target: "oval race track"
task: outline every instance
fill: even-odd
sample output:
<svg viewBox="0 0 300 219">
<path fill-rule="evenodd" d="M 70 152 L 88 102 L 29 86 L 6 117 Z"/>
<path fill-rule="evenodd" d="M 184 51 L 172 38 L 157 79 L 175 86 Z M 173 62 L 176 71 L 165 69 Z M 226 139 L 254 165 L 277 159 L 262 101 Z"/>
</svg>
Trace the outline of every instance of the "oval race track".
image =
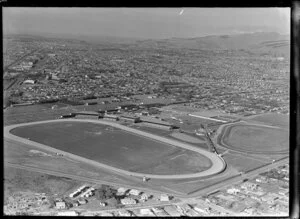
<svg viewBox="0 0 300 219">
<path fill-rule="evenodd" d="M 19 142 L 34 146 L 53 152 L 63 154 L 63 155 L 98 167 L 107 169 L 112 171 L 131 176 L 140 177 L 144 177 L 160 179 L 182 179 L 204 177 L 215 175 L 221 172 L 226 168 L 226 164 L 224 160 L 216 154 L 179 141 L 169 139 L 145 132 L 125 126 L 112 122 L 101 120 L 77 119 L 61 119 L 59 120 L 51 120 L 35 122 L 12 125 L 4 127 L 4 137 Z M 163 175 L 147 174 L 132 172 L 117 168 L 104 164 L 66 152 L 56 149 L 46 145 L 31 141 L 27 139 L 11 134 L 10 130 L 18 127 L 37 124 L 57 122 L 65 122 L 63 121 L 80 122 L 85 122 L 98 123 L 111 126 L 130 132 L 137 134 L 144 137 L 153 139 L 164 143 L 169 144 L 186 149 L 193 151 L 205 156 L 210 160 L 212 164 L 210 168 L 206 170 L 202 171 L 198 173 L 189 174 L 171 175 Z"/>
</svg>

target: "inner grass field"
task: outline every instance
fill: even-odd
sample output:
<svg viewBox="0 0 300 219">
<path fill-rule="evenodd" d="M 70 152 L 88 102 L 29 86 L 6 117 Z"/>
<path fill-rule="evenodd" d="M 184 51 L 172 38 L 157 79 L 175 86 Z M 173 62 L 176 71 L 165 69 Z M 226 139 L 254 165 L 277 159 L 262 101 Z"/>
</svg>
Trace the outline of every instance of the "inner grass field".
<svg viewBox="0 0 300 219">
<path fill-rule="evenodd" d="M 139 173 L 156 174 L 168 175 L 177 174 L 187 174 L 200 172 L 209 168 L 212 164 L 210 160 L 205 156 L 192 151 L 161 142 L 119 129 L 111 126 L 100 124 L 84 122 L 73 122 L 58 122 L 23 126 L 12 129 L 11 133 L 17 136 L 21 137 L 67 152 L 105 164 L 118 168 Z"/>
<path fill-rule="evenodd" d="M 218 140 L 220 144 L 230 149 L 240 151 L 259 153 L 270 153 L 287 152 L 289 148 L 289 133 L 287 130 L 276 128 L 272 128 L 260 126 L 252 125 L 232 125 L 234 126 L 229 126 L 225 128 L 222 133 Z"/>
</svg>

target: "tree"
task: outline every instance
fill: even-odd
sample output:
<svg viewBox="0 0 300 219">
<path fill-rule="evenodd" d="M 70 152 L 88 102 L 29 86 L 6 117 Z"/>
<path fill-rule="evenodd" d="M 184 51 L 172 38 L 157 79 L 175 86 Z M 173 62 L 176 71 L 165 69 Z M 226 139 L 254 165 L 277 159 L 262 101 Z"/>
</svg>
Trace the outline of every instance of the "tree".
<svg viewBox="0 0 300 219">
<path fill-rule="evenodd" d="M 98 200 L 104 200 L 109 199 L 115 197 L 116 192 L 117 192 L 116 190 L 111 188 L 110 186 L 106 185 L 102 185 L 100 188 L 95 191 L 95 195 Z"/>
<path fill-rule="evenodd" d="M 95 195 L 98 200 L 105 200 L 105 195 L 103 190 L 102 189 L 98 189 L 95 191 Z"/>
<path fill-rule="evenodd" d="M 111 198 L 106 201 L 108 204 L 108 205 L 112 206 L 116 206 L 120 203 L 119 202 L 115 197 L 113 197 Z"/>
</svg>

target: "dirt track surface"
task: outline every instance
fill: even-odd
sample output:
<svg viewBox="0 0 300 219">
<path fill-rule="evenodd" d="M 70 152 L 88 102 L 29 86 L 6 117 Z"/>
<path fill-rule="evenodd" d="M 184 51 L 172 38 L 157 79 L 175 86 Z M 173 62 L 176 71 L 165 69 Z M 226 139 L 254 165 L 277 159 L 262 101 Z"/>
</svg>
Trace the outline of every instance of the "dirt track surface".
<svg viewBox="0 0 300 219">
<path fill-rule="evenodd" d="M 51 120 L 35 122 L 13 125 L 4 127 L 4 137 L 40 148 L 57 153 L 63 154 L 64 156 L 87 163 L 100 168 L 105 168 L 109 170 L 131 176 L 140 177 L 144 177 L 160 179 L 183 179 L 192 178 L 205 177 L 217 174 L 221 172 L 226 168 L 226 164 L 224 160 L 220 157 L 213 153 L 207 151 L 182 142 L 162 137 L 125 126 L 113 122 L 101 120 L 75 119 L 61 119 L 59 120 Z M 206 157 L 211 160 L 212 164 L 210 168 L 201 172 L 197 173 L 190 174 L 170 175 L 163 175 L 147 174 L 132 172 L 117 168 L 104 164 L 88 159 L 69 153 L 53 148 L 49 146 L 28 140 L 14 135 L 10 133 L 11 129 L 23 126 L 38 124 L 46 123 L 59 122 L 65 122 L 63 121 L 80 122 L 85 122 L 98 123 L 111 126 L 130 132 L 140 135 L 144 137 L 154 139 L 162 142 L 193 151 L 202 155 Z"/>
</svg>

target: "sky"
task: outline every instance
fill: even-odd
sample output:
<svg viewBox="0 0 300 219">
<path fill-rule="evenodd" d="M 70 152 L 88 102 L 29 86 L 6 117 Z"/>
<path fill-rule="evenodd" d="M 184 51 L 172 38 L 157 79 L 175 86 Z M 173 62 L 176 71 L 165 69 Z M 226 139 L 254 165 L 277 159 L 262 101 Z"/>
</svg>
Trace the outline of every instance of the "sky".
<svg viewBox="0 0 300 219">
<path fill-rule="evenodd" d="M 3 34 L 31 34 L 48 33 L 60 35 L 85 36 L 106 36 L 136 38 L 155 39 L 160 39 L 176 37 L 187 38 L 204 36 L 209 35 L 234 34 L 254 32 L 277 32 L 283 34 L 289 34 L 290 30 L 290 8 L 50 8 L 28 7 L 24 8 L 18 7 L 3 7 Z"/>
</svg>

